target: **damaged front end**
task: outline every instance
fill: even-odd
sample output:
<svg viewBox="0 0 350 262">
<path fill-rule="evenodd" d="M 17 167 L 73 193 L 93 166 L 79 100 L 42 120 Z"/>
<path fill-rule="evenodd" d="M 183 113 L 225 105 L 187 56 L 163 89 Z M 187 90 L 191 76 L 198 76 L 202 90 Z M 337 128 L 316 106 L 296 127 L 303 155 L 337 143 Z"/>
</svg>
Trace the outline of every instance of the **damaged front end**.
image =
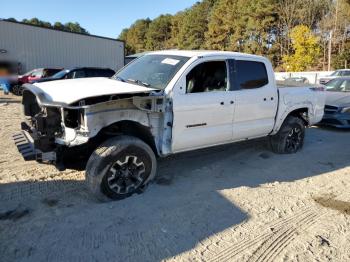
<svg viewBox="0 0 350 262">
<path fill-rule="evenodd" d="M 22 103 L 25 120 L 21 125 L 22 131 L 13 136 L 15 143 L 25 160 L 35 160 L 42 163 L 49 163 L 64 168 L 63 159 L 78 155 L 88 154 L 89 150 L 95 147 L 95 143 L 101 143 L 100 139 L 113 135 L 118 135 L 121 131 L 119 126 L 114 123 L 128 123 L 132 122 L 137 123 L 148 130 L 157 150 L 167 152 L 169 145 L 162 140 L 163 135 L 171 136 L 170 126 L 162 126 L 165 120 L 163 114 L 166 110 L 166 106 L 163 102 L 164 98 L 160 93 L 156 94 L 150 94 L 150 92 L 117 95 L 115 94 L 81 99 L 70 104 L 55 102 L 47 100 L 47 96 L 36 85 L 25 85 Z M 162 146 L 167 145 L 165 149 Z"/>
<path fill-rule="evenodd" d="M 57 147 L 55 144 L 55 138 L 63 133 L 61 122 L 61 115 L 60 108 L 39 105 L 35 94 L 28 90 L 24 90 L 22 103 L 23 105 L 23 112 L 25 117 L 25 121 L 21 123 L 21 132 L 17 133 L 13 136 L 15 143 L 25 160 L 36 160 L 39 162 L 55 162 L 57 159 Z"/>
</svg>

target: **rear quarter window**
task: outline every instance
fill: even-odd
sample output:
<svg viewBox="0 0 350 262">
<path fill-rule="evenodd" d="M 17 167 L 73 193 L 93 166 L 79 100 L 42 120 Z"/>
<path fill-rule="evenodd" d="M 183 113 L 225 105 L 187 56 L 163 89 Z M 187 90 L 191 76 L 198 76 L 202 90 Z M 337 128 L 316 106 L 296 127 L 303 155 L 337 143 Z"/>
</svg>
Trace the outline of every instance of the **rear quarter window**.
<svg viewBox="0 0 350 262">
<path fill-rule="evenodd" d="M 240 60 L 236 60 L 237 83 L 239 89 L 252 89 L 259 88 L 267 84 L 268 84 L 268 77 L 266 68 L 264 63 L 260 62 L 252 61 Z"/>
</svg>

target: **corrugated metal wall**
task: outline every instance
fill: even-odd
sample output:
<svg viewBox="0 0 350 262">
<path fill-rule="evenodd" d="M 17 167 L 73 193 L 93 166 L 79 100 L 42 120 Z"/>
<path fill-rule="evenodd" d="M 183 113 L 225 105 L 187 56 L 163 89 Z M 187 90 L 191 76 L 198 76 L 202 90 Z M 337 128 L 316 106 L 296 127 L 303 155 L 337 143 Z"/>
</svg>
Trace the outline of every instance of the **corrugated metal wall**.
<svg viewBox="0 0 350 262">
<path fill-rule="evenodd" d="M 71 33 L 47 29 L 0 20 L 0 50 L 6 50 L 0 53 L 0 60 L 4 59 L 17 61 L 21 63 L 23 73 L 34 68 L 47 67 L 64 67 L 66 68 L 78 66 L 85 66 L 108 67 L 116 70 L 120 68 L 124 65 L 124 43 L 121 41 L 116 41 L 109 39 Z"/>
</svg>

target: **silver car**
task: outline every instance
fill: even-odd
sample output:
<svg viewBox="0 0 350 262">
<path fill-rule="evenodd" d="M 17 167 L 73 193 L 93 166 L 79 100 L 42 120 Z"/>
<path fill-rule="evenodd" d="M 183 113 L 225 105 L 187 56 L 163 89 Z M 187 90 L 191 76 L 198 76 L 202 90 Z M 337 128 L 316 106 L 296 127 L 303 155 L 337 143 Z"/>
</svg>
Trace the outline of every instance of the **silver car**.
<svg viewBox="0 0 350 262">
<path fill-rule="evenodd" d="M 328 125 L 340 128 L 350 128 L 350 77 L 342 77 L 340 78 L 334 79 L 330 81 L 326 84 L 326 102 L 324 114 L 321 124 Z"/>
<path fill-rule="evenodd" d="M 342 70 L 337 70 L 333 72 L 333 73 L 328 76 L 320 78 L 319 83 L 324 85 L 328 83 L 330 81 L 337 78 L 342 77 L 350 77 L 350 69 L 340 69 Z"/>
</svg>

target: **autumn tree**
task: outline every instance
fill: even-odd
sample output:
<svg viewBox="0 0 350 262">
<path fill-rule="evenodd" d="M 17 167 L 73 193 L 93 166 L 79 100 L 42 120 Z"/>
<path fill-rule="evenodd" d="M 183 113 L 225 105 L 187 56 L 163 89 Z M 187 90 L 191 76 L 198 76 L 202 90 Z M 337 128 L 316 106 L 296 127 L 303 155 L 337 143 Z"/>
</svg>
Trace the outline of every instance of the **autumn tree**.
<svg viewBox="0 0 350 262">
<path fill-rule="evenodd" d="M 179 36 L 181 28 L 182 27 L 184 18 L 189 10 L 189 9 L 184 10 L 186 11 L 181 11 L 172 16 L 171 21 L 171 29 L 170 27 L 171 35 L 169 40 L 167 43 L 167 47 L 172 49 L 179 48 L 180 48 L 181 44 L 181 40 Z"/>
<path fill-rule="evenodd" d="M 286 55 L 283 57 L 284 67 L 287 71 L 303 71 L 307 69 L 311 66 L 316 62 L 319 55 L 320 49 L 317 37 L 315 37 L 310 28 L 304 25 L 298 25 L 292 29 L 290 33 L 290 37 L 292 41 L 292 45 L 294 50 L 294 53 L 290 55 Z"/>
</svg>

